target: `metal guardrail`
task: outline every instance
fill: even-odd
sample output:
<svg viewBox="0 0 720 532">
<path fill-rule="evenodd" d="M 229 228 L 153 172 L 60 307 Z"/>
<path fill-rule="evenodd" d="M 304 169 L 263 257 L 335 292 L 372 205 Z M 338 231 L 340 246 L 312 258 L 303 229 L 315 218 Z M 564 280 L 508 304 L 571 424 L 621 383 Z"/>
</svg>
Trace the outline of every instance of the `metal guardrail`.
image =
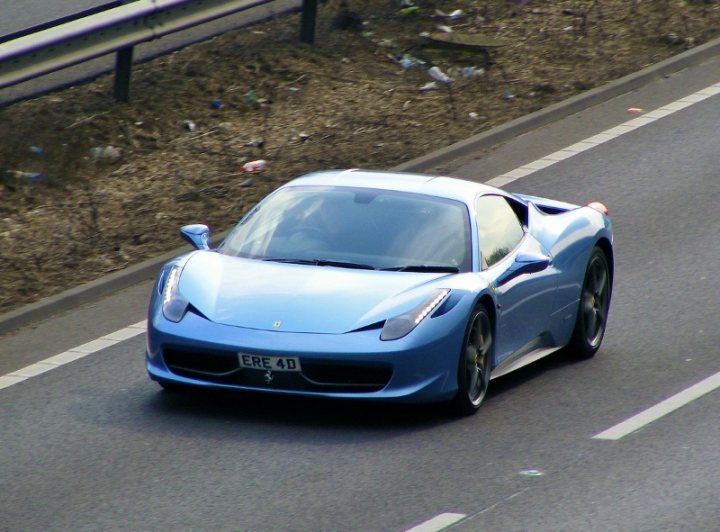
<svg viewBox="0 0 720 532">
<path fill-rule="evenodd" d="M 134 46 L 189 28 L 262 5 L 271 3 L 276 0 L 136 0 L 136 1 L 0 43 L 0 89 L 19 83 L 111 53 L 117 53 L 114 93 L 115 99 L 123 101 L 128 100 Z M 300 38 L 303 42 L 313 43 L 317 0 L 302 0 L 302 10 Z"/>
</svg>

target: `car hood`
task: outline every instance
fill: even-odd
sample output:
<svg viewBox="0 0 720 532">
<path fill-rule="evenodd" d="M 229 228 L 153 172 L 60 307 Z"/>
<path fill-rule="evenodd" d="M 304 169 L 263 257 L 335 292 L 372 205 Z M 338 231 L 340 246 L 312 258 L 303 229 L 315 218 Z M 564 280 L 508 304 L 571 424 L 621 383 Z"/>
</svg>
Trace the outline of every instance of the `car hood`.
<svg viewBox="0 0 720 532">
<path fill-rule="evenodd" d="M 233 326 L 274 331 L 340 334 L 371 325 L 409 310 L 425 298 L 431 289 L 441 286 L 436 282 L 449 274 L 426 273 L 389 272 L 269 262 L 232 257 L 213 252 L 201 251 L 190 255 L 183 269 L 179 287 L 182 294 L 200 313 L 213 322 Z"/>
</svg>

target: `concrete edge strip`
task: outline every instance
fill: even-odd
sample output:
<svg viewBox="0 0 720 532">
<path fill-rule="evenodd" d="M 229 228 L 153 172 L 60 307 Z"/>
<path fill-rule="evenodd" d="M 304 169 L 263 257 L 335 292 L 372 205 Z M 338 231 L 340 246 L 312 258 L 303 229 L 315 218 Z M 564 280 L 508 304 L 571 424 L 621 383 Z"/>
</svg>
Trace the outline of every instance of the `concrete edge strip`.
<svg viewBox="0 0 720 532">
<path fill-rule="evenodd" d="M 0 389 L 4 389 L 64 365 L 70 362 L 80 359 L 144 333 L 146 329 L 146 322 L 143 320 L 107 335 L 45 359 L 5 375 L 0 376 Z"/>
<path fill-rule="evenodd" d="M 394 167 L 395 171 L 425 171 L 441 163 L 499 143 L 635 89 L 656 78 L 673 73 L 706 60 L 720 52 L 720 38 L 667 59 L 652 66 L 526 116 L 517 119 L 444 148 Z M 188 249 L 182 247 L 103 277 L 0 315 L 0 336 L 25 326 L 42 321 L 62 312 L 152 278 L 164 262 Z M 528 174 L 518 169 L 504 176 L 515 176 L 513 180 Z M 498 177 L 494 187 L 503 182 Z"/>
</svg>

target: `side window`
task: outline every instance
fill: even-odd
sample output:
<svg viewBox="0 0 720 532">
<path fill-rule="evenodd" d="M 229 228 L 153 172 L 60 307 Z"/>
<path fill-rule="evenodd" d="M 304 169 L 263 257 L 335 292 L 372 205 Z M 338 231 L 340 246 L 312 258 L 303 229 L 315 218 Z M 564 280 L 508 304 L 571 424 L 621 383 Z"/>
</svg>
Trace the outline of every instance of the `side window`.
<svg viewBox="0 0 720 532">
<path fill-rule="evenodd" d="M 514 249 L 524 235 L 523 226 L 515 211 L 504 197 L 495 195 L 480 196 L 476 201 L 477 219 L 479 242 L 483 267 L 491 266 L 503 258 Z"/>
</svg>

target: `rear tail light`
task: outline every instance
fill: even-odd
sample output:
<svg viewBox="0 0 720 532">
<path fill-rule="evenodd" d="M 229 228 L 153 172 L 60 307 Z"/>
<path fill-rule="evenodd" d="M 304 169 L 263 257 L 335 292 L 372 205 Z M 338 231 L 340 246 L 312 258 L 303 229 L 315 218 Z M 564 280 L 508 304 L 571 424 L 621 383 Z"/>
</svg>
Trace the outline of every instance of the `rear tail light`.
<svg viewBox="0 0 720 532">
<path fill-rule="evenodd" d="M 602 203 L 597 201 L 593 201 L 586 204 L 585 206 L 593 209 L 601 213 L 606 216 L 608 216 L 609 215 L 609 211 L 607 207 L 607 206 Z"/>
</svg>

